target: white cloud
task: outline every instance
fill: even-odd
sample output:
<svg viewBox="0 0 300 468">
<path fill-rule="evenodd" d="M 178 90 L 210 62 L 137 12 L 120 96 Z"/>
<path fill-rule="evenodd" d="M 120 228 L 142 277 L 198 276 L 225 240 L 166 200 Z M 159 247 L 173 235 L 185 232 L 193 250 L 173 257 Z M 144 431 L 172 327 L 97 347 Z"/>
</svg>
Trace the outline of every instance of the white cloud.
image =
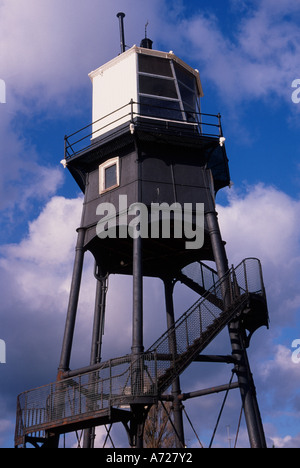
<svg viewBox="0 0 300 468">
<path fill-rule="evenodd" d="M 101 0 L 86 0 L 85 2 L 69 0 L 28 0 L 24 3 L 17 0 L 2 0 L 0 4 L 1 63 L 0 76 L 6 80 L 7 86 L 22 98 L 33 96 L 42 106 L 51 99 L 59 103 L 64 94 L 64 100 L 68 95 L 76 93 L 80 87 L 90 87 L 88 73 L 118 54 L 120 50 L 119 31 L 119 26 L 116 14 L 121 10 L 126 11 L 126 43 L 130 46 L 141 41 L 143 36 L 145 23 L 149 20 L 154 30 L 155 17 L 161 2 L 155 0 L 150 3 L 142 4 L 136 0 Z"/>
<path fill-rule="evenodd" d="M 39 316 L 39 322 L 44 328 L 43 333 L 47 333 L 48 322 L 53 314 L 53 322 L 62 335 L 64 327 L 70 288 L 76 241 L 77 236 L 76 231 L 80 223 L 83 199 L 68 199 L 56 196 L 49 201 L 36 219 L 29 224 L 28 233 L 19 243 L 5 245 L 0 248 L 0 269 L 2 304 L 2 309 L 15 311 L 9 315 L 6 328 L 8 336 L 12 326 L 11 321 L 22 323 L 28 316 L 28 322 L 26 326 L 30 327 L 35 316 Z M 130 352 L 131 340 L 132 279 L 125 276 L 118 277 L 112 276 L 109 280 L 105 334 L 103 338 L 105 359 L 120 356 Z M 85 259 L 78 311 L 78 324 L 76 328 L 73 366 L 88 365 L 96 283 L 93 275 L 94 265 L 93 257 L 87 252 Z M 161 287 L 145 278 L 145 326 L 149 328 L 145 345 L 149 346 L 165 328 L 154 321 L 152 308 L 153 300 L 159 303 L 161 299 L 156 292 Z M 58 338 L 52 334 L 58 331 L 49 327 L 48 346 Z M 164 325 L 166 321 L 164 313 L 160 321 Z M 37 364 L 44 357 L 36 355 Z M 33 325 L 30 337 L 37 332 Z M 36 336 L 36 344 L 32 344 L 35 348 L 40 340 Z M 75 362 L 79 355 L 80 362 Z"/>
<path fill-rule="evenodd" d="M 0 419 L 0 446 L 3 448 L 13 448 L 11 447 L 5 447 L 5 442 L 7 435 L 10 431 L 14 431 L 14 425 L 12 421 L 8 419 L 2 419 L 4 418 Z"/>
<path fill-rule="evenodd" d="M 243 258 L 255 257 L 261 260 L 270 311 L 270 318 L 273 325 L 291 326 L 295 325 L 296 313 L 300 307 L 299 289 L 298 291 L 300 264 L 300 233 L 298 220 L 300 213 L 300 201 L 291 197 L 275 188 L 259 184 L 248 188 L 245 194 L 229 190 L 229 206 L 217 206 L 223 239 L 227 242 L 226 246 L 229 263 L 237 265 Z"/>
<path fill-rule="evenodd" d="M 51 140 L 58 137 L 57 127 L 54 134 L 48 134 L 49 142 L 46 150 L 33 147 L 38 141 L 40 130 L 44 131 L 48 124 L 67 115 L 71 127 L 71 120 L 80 115 L 86 124 L 89 120 L 88 110 L 91 106 L 91 84 L 88 73 L 118 54 L 120 50 L 118 19 L 115 14 L 122 9 L 126 12 L 126 42 L 130 45 L 140 42 L 144 33 L 144 25 L 149 18 L 151 26 L 155 30 L 155 17 L 161 2 L 156 0 L 144 5 L 136 0 L 100 0 L 88 0 L 84 2 L 69 0 L 30 0 L 23 2 L 16 0 L 0 0 L 0 79 L 5 81 L 7 94 L 6 104 L 0 106 L 0 161 L 2 170 L 0 176 L 0 209 L 2 213 L 3 233 L 7 226 L 7 220 L 17 224 L 16 215 L 20 216 L 19 210 L 31 216 L 30 209 L 40 201 L 46 202 L 56 191 L 63 181 L 62 171 L 58 167 L 62 154 L 51 155 Z M 63 137 L 61 137 L 61 147 L 63 153 Z M 61 135 L 68 131 L 64 128 Z"/>
<path fill-rule="evenodd" d="M 18 244 L 1 246 L 0 271 L 2 282 L 1 288 L 3 300 L 2 308 L 15 310 L 22 303 L 24 314 L 26 310 L 32 318 L 36 313 L 47 318 L 53 310 L 57 315 L 65 311 L 70 283 L 73 255 L 76 239 L 76 231 L 78 220 L 80 220 L 81 200 L 67 200 L 60 197 L 54 197 L 47 205 L 37 219 L 29 225 L 29 235 Z"/>
<path fill-rule="evenodd" d="M 299 337 L 297 325 L 300 307 L 299 285 L 300 257 L 300 231 L 299 227 L 300 201 L 291 197 L 275 188 L 260 184 L 247 188 L 246 192 L 229 191 L 228 206 L 217 206 L 223 238 L 228 242 L 226 246 L 230 263 L 236 264 L 243 258 L 251 256 L 261 258 L 270 316 L 270 328 L 268 332 L 264 327 L 252 338 L 252 345 L 249 350 L 249 357 L 263 416 L 267 420 L 266 429 L 266 437 L 277 447 L 297 447 L 298 438 L 289 434 L 289 429 L 299 410 L 299 395 L 298 384 L 300 373 L 300 366 L 292 361 L 292 341 Z"/>
<path fill-rule="evenodd" d="M 82 73 L 90 59 L 95 48 L 87 45 L 94 43 L 92 41 L 96 26 L 96 17 L 92 13 L 97 7 L 97 2 L 89 0 L 83 10 L 81 2 L 63 1 L 29 0 L 22 4 L 15 0 L 10 1 L 4 0 L 1 5 L 1 25 L 3 44 L 2 56 L 3 60 L 3 67 L 8 86 L 13 86 L 17 94 L 22 97 L 32 94 L 36 97 L 42 92 L 41 98 L 45 99 L 45 95 L 52 96 L 82 83 L 83 78 Z M 99 32 L 105 23 L 99 14 Z"/>
<path fill-rule="evenodd" d="M 229 206 L 223 207 L 218 205 L 219 219 L 225 240 L 228 240 L 229 255 L 235 263 L 240 255 L 246 255 L 247 250 L 252 255 L 258 257 L 274 266 L 284 268 L 286 264 L 290 264 L 298 253 L 299 241 L 299 226 L 298 222 L 300 211 L 300 201 L 292 198 L 274 187 L 259 185 L 248 187 L 244 193 L 240 193 L 234 189 L 228 191 Z"/>
<path fill-rule="evenodd" d="M 289 349 L 282 345 L 276 345 L 274 353 L 274 358 L 271 360 L 266 362 L 260 366 L 261 377 L 266 380 L 271 379 L 277 380 L 280 374 L 280 379 L 286 382 L 284 386 L 280 388 L 285 395 L 285 399 L 287 398 L 287 394 L 290 388 L 294 386 L 294 382 L 299 380 L 300 374 L 300 366 L 294 363 L 292 359 L 292 349 Z"/>
<path fill-rule="evenodd" d="M 293 437 L 289 435 L 286 436 L 282 438 L 280 437 L 272 437 L 271 439 L 275 448 L 279 449 L 294 448 L 299 448 L 300 444 L 300 435 Z"/>
<path fill-rule="evenodd" d="M 37 219 L 29 224 L 29 232 L 27 237 L 22 240 L 19 244 L 1 247 L 10 265 L 13 261 L 30 263 L 36 268 L 45 265 L 48 267 L 51 265 L 58 268 L 72 259 L 71 254 L 74 249 L 74 243 L 76 238 L 76 234 L 75 230 L 80 222 L 80 215 L 83 201 L 81 197 L 77 199 L 66 199 L 62 197 L 53 197 L 40 214 Z"/>
<path fill-rule="evenodd" d="M 236 32 L 230 36 L 224 33 L 221 19 L 210 13 L 199 14 L 198 10 L 190 19 L 183 19 L 184 4 L 175 5 L 170 16 L 158 12 L 165 11 L 166 3 L 156 0 L 143 5 L 136 0 L 120 0 L 112 3 L 108 0 L 102 0 L 101 5 L 95 0 L 88 0 L 84 3 L 67 0 L 63 2 L 43 0 L 29 0 L 21 3 L 16 0 L 2 0 L 0 4 L 1 63 L 0 77 L 6 81 L 9 102 L 1 108 L 17 114 L 21 108 L 27 115 L 41 108 L 47 112 L 78 113 L 80 108 L 90 106 L 90 81 L 86 74 L 117 54 L 119 50 L 119 33 L 116 12 L 123 9 L 126 13 L 125 26 L 128 46 L 139 41 L 144 33 L 144 23 L 149 20 L 149 33 L 156 40 L 174 49 L 177 54 L 186 56 L 187 52 L 206 79 L 215 84 L 221 96 L 231 102 L 237 100 L 279 96 L 291 100 L 291 83 L 297 76 L 297 67 L 299 52 L 299 32 L 296 20 L 300 14 L 298 1 L 276 2 L 266 0 L 252 4 L 250 9 L 247 2 L 243 2 L 244 15 L 236 21 Z M 1 164 L 4 170 L 2 187 L 13 192 L 9 182 L 18 183 L 26 165 L 28 172 L 38 179 L 42 170 L 39 163 L 31 164 L 37 157 L 27 143 L 10 125 L 13 113 L 7 125 L 2 120 L 1 139 L 4 143 L 1 153 Z M 32 199 L 32 189 L 27 188 L 18 198 Z M 5 193 L 1 199 L 6 203 L 17 195 Z M 39 194 L 43 190 L 39 182 L 31 184 Z M 49 170 L 51 176 L 59 174 Z"/>
<path fill-rule="evenodd" d="M 206 78 L 217 85 L 220 94 L 229 100 L 278 96 L 290 99 L 290 87 L 292 80 L 296 78 L 299 49 L 299 31 L 297 21 L 300 9 L 298 1 L 285 2 L 281 1 L 243 2 L 242 6 L 243 14 L 239 16 L 233 14 L 232 19 L 235 23 L 235 31 L 229 36 L 223 30 L 222 20 L 207 10 L 200 14 L 198 9 L 189 19 L 184 15 L 185 5 L 180 2 L 169 11 L 166 3 L 156 0 L 142 5 L 136 0 L 120 0 L 112 3 L 108 0 L 101 0 L 101 7 L 96 0 L 87 0 L 84 5 L 80 2 L 51 0 L 30 0 L 21 5 L 15 0 L 2 0 L 0 7 L 1 52 L 2 62 L 1 78 L 5 79 L 8 89 L 20 98 L 35 97 L 34 105 L 44 105 L 50 99 L 58 103 L 63 99 L 73 96 L 80 90 L 90 90 L 89 72 L 119 53 L 119 29 L 116 13 L 121 10 L 125 11 L 125 38 L 128 46 L 139 43 L 144 34 L 144 25 L 149 20 L 148 33 L 156 42 L 173 49 L 178 54 L 189 55 Z"/>
<path fill-rule="evenodd" d="M 19 244 L 2 246 L 0 265 L 2 308 L 6 318 L 2 322 L 2 331 L 7 335 L 0 337 L 7 340 L 8 365 L 19 366 L 20 353 L 28 355 L 32 364 L 31 381 L 29 375 L 25 378 L 22 371 L 18 374 L 23 380 L 18 385 L 35 382 L 38 386 L 56 378 L 48 374 L 57 368 L 69 292 L 76 235 L 83 199 L 68 200 L 62 197 L 53 197 L 36 220 L 30 224 L 28 235 Z M 289 261 L 282 266 L 281 259 L 294 250 L 295 257 L 299 257 L 297 217 L 299 207 L 297 202 L 276 189 L 259 185 L 250 189 L 242 197 L 232 196 L 227 207 L 218 206 L 219 218 L 231 261 L 240 261 L 246 256 L 258 255 L 262 257 L 267 289 L 271 288 L 273 297 L 269 297 L 271 319 L 274 327 L 274 312 L 278 317 L 276 327 L 288 326 L 297 305 L 298 283 L 296 279 L 289 285 L 288 298 L 295 299 L 295 303 L 289 305 L 290 311 L 287 306 L 286 288 L 275 290 L 273 284 L 279 284 L 285 274 L 292 272 L 297 276 L 297 265 Z M 264 389 L 268 404 L 262 403 L 269 409 L 280 396 L 282 379 L 289 382 L 285 389 L 285 395 L 292 399 L 297 387 L 299 368 L 291 362 L 289 350 L 281 346 L 277 346 L 275 357 L 270 358 L 271 340 L 264 329 L 265 340 L 256 341 L 255 349 L 251 351 L 252 370 L 260 388 Z M 106 329 L 103 341 L 105 359 L 128 353 L 131 345 L 131 300 L 132 283 L 129 277 L 111 277 L 107 308 Z M 83 280 L 74 345 L 75 349 L 72 367 L 79 365 L 86 365 L 89 358 L 90 337 L 94 303 L 95 283 L 92 273 L 93 261 L 88 259 L 87 266 L 91 271 Z M 145 334 L 150 345 L 166 327 L 162 285 L 147 279 L 145 283 Z M 187 292 L 177 291 L 175 307 L 181 315 L 189 304 Z M 188 373 L 184 380 L 184 391 L 190 391 Z M 202 418 L 207 409 L 200 405 Z M 284 317 L 280 313 L 283 303 L 285 312 Z M 200 379 L 205 387 L 205 373 Z M 18 343 L 17 349 L 11 349 Z M 284 406 L 281 398 L 282 411 Z"/>
<path fill-rule="evenodd" d="M 19 206 L 25 213 L 31 201 L 38 198 L 46 203 L 62 181 L 62 171 L 42 166 L 36 151 L 11 123 L 20 109 L 33 116 L 38 109 L 68 112 L 76 107 L 65 106 L 66 100 L 78 102 L 90 87 L 87 73 L 119 52 L 119 34 L 116 13 L 120 10 L 126 11 L 126 41 L 130 46 L 142 38 L 145 22 L 150 19 L 149 36 L 168 45 L 180 56 L 193 56 L 195 64 L 204 76 L 215 84 L 222 95 L 237 100 L 276 96 L 290 99 L 290 85 L 295 76 L 299 53 L 299 32 L 294 23 L 299 11 L 299 1 L 256 2 L 256 10 L 249 9 L 247 0 L 243 2 L 244 17 L 238 22 L 235 34 L 225 35 L 220 21 L 212 14 L 198 14 L 175 25 L 177 4 L 171 17 L 157 14 L 165 3 L 158 0 L 146 4 L 136 1 L 102 1 L 90 0 L 86 2 L 34 0 L 20 3 L 15 0 L 0 0 L 1 61 L 0 78 L 6 78 L 9 101 L 0 111 L 13 112 L 1 115 L 1 159 L 0 190 L 1 208 Z M 1 250 L 0 266 L 2 314 L 1 337 L 7 339 L 8 367 L 11 376 L 19 375 L 18 385 L 11 377 L 10 388 L 7 382 L 1 392 L 11 395 L 12 389 L 25 390 L 27 385 L 48 383 L 49 375 L 57 366 L 70 285 L 76 235 L 81 209 L 81 199 L 71 200 L 54 196 L 30 225 L 28 235 L 17 244 L 4 246 Z M 241 194 L 232 191 L 227 207 L 218 206 L 219 218 L 230 261 L 236 264 L 247 256 L 258 256 L 262 261 L 271 314 L 271 329 L 252 352 L 254 378 L 263 383 L 275 418 L 270 383 L 280 395 L 282 377 L 287 379 L 299 373 L 290 363 L 287 347 L 274 347 L 275 357 L 270 358 L 273 336 L 279 336 L 282 329 L 293 324 L 300 305 L 299 282 L 300 253 L 299 246 L 299 218 L 300 202 L 274 188 L 258 185 Z M 104 340 L 105 358 L 130 352 L 131 328 L 131 281 L 127 278 L 111 278 Z M 91 273 L 83 282 L 76 334 L 79 351 L 74 358 L 88 359 L 95 284 Z M 161 286 L 147 283 L 145 298 L 145 325 L 150 345 L 166 325 Z M 178 314 L 183 312 L 189 297 L 180 291 L 176 297 L 180 303 Z M 292 444 L 290 436 L 276 438 L 276 444 Z M 294 377 L 289 384 L 289 396 L 297 391 Z M 21 364 L 25 355 L 31 366 Z M 30 103 L 30 109 L 23 107 L 24 102 Z M 92 259 L 88 259 L 88 266 L 92 266 Z M 256 358 L 263 366 L 256 366 Z M 282 17 L 283 12 L 291 17 Z M 55 372 L 49 379 L 55 379 Z"/>
<path fill-rule="evenodd" d="M 29 204 L 32 200 L 44 202 L 50 196 L 54 195 L 64 179 L 61 168 L 42 165 L 37 151 L 27 140 L 26 136 L 22 136 L 15 129 L 11 119 L 10 110 L 12 110 L 12 105 L 8 104 L 0 108 L 0 116 L 1 120 L 0 131 L 1 146 L 0 155 L 1 170 L 0 177 L 0 209 L 6 211 L 7 216 L 17 206 L 23 211 L 27 209 Z"/>
<path fill-rule="evenodd" d="M 43 154 L 38 154 L 21 132 L 18 117 L 20 109 L 28 116 L 35 118 L 37 111 L 41 109 L 50 115 L 54 112 L 74 114 L 90 106 L 91 86 L 87 73 L 116 55 L 119 50 L 119 28 L 116 13 L 120 10 L 126 11 L 125 26 L 127 44 L 139 43 L 144 33 L 144 24 L 149 20 L 148 33 L 157 43 L 173 49 L 179 55 L 185 57 L 187 52 L 206 79 L 214 83 L 220 94 L 231 103 L 235 100 L 280 96 L 285 97 L 291 102 L 291 83 L 296 77 L 299 52 L 299 32 L 295 18 L 299 17 L 299 4 L 295 1 L 289 2 L 288 7 L 281 1 L 276 3 L 266 0 L 254 3 L 243 2 L 243 15 L 236 21 L 236 33 L 225 36 L 221 20 L 211 13 L 200 13 L 195 9 L 195 15 L 187 19 L 184 15 L 184 4 L 180 2 L 174 4 L 170 15 L 159 13 L 166 10 L 166 3 L 156 0 L 143 5 L 136 0 L 119 0 L 113 3 L 108 0 L 103 0 L 100 8 L 98 0 L 88 0 L 84 3 L 71 1 L 29 0 L 21 3 L 16 0 L 1 0 L 0 5 L 1 62 L 0 77 L 6 81 L 8 97 L 6 105 L 1 107 L 1 121 L 0 136 L 2 144 L 0 156 L 2 171 L 0 177 L 0 209 L 11 209 L 11 217 L 15 215 L 12 210 L 16 207 L 26 211 L 34 199 L 47 200 L 62 182 L 62 174 L 57 167 L 42 167 Z"/>
<path fill-rule="evenodd" d="M 219 96 L 229 104 L 249 100 L 267 98 L 269 102 L 278 97 L 290 102 L 291 93 L 290 89 L 293 79 L 298 78 L 298 59 L 300 48 L 298 21 L 300 13 L 299 2 L 276 2 L 272 0 L 264 0 L 260 2 L 247 2 L 239 3 L 239 9 L 242 5 L 243 13 L 232 17 L 232 23 L 236 25 L 229 34 L 225 32 L 221 19 L 206 11 L 200 15 L 197 11 L 193 17 L 181 20 L 177 16 L 177 24 L 170 25 L 164 30 L 165 38 L 172 37 L 175 43 L 174 47 L 177 53 L 181 53 L 185 56 L 188 50 L 189 59 L 192 55 L 194 62 L 199 64 L 201 75 L 206 80 L 216 85 Z M 176 34 L 171 34 L 171 28 L 176 28 Z"/>
</svg>

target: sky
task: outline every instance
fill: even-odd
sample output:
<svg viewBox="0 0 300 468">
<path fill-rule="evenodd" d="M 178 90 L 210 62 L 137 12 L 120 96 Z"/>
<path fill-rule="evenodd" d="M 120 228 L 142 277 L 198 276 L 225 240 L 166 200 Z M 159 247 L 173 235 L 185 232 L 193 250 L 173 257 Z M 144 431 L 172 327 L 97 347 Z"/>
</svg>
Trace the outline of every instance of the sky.
<svg viewBox="0 0 300 468">
<path fill-rule="evenodd" d="M 222 115 L 222 122 L 233 185 L 217 195 L 217 210 L 230 264 L 236 265 L 246 257 L 258 257 L 262 263 L 270 316 L 270 329 L 260 328 L 252 338 L 249 355 L 267 440 L 268 447 L 300 448 L 300 364 L 292 344 L 300 337 L 300 230 L 300 140 L 300 0 L 155 0 L 144 2 L 134 0 L 0 0 L 0 310 L 0 339 L 6 343 L 6 364 L 0 364 L 0 448 L 13 447 L 16 399 L 20 392 L 55 381 L 66 314 L 76 238 L 82 207 L 82 193 L 69 173 L 60 164 L 64 150 L 64 137 L 91 122 L 92 89 L 88 74 L 120 53 L 118 11 L 125 12 L 125 40 L 128 47 L 141 42 L 146 22 L 155 50 L 172 51 L 190 65 L 199 70 L 203 87 L 202 112 Z M 106 327 L 103 344 L 104 359 L 130 353 L 131 317 L 130 279 L 112 276 L 109 286 Z M 88 363 L 95 286 L 92 273 L 93 260 L 87 256 L 76 327 L 72 365 L 77 367 Z M 203 445 L 208 446 L 224 395 L 213 395 L 185 402 L 185 408 Z M 161 282 L 145 279 L 144 315 L 145 346 L 153 344 L 164 328 L 163 293 Z M 187 392 L 229 382 L 231 369 L 223 365 L 194 364 L 182 377 L 182 391 Z M 241 402 L 238 391 L 234 389 L 230 394 L 215 440 L 215 447 L 228 447 L 236 435 Z M 195 294 L 178 285 L 175 290 L 175 305 L 177 317 L 196 300 Z M 211 346 L 211 352 L 230 354 L 227 334 L 223 333 Z M 237 446 L 245 448 L 249 446 L 245 425 L 242 421 Z M 197 439 L 187 423 L 186 436 L 188 447 L 198 447 Z M 127 443 L 123 433 L 116 427 L 115 443 L 120 446 Z M 104 434 L 100 429 L 96 442 L 100 447 Z M 159 316 L 153 321 L 153 309 Z"/>
</svg>

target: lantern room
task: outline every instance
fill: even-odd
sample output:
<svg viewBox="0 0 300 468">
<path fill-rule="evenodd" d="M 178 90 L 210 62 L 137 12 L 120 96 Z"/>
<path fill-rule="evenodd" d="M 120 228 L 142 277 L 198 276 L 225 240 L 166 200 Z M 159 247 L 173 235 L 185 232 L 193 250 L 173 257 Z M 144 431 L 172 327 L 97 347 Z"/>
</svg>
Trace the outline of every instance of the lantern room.
<svg viewBox="0 0 300 468">
<path fill-rule="evenodd" d="M 139 117 L 150 124 L 154 122 L 158 123 L 160 119 L 164 122 L 177 122 L 193 129 L 198 128 L 200 124 L 200 99 L 203 95 L 199 72 L 188 65 L 180 59 L 172 52 L 168 53 L 141 47 L 134 46 L 89 74 L 93 87 L 93 129 L 92 140 L 108 132 L 112 132 L 121 126 L 132 123 Z"/>
</svg>

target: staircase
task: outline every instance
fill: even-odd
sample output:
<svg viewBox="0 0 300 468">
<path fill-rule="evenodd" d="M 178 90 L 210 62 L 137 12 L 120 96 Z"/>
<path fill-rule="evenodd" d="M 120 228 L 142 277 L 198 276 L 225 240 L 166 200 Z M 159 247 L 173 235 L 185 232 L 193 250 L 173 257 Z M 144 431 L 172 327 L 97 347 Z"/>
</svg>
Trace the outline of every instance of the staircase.
<svg viewBox="0 0 300 468">
<path fill-rule="evenodd" d="M 112 421 L 128 421 L 130 412 L 126 410 L 130 404 L 137 403 L 151 404 L 156 401 L 169 387 L 175 378 L 183 372 L 191 363 L 226 326 L 237 317 L 247 324 L 253 308 L 258 310 L 257 326 L 268 325 L 268 316 L 260 262 L 256 259 L 246 259 L 237 267 L 230 270 L 220 281 L 214 271 L 202 264 L 193 264 L 182 271 L 179 280 L 201 293 L 202 297 L 176 321 L 173 327 L 168 330 L 143 354 L 133 361 L 130 355 L 108 361 L 102 364 L 95 370 L 42 387 L 22 393 L 18 398 L 15 446 L 23 445 L 30 439 L 40 442 L 50 430 L 57 434 L 102 424 Z M 226 293 L 230 305 L 225 308 L 222 299 Z M 251 321 L 253 329 L 255 320 Z"/>
</svg>

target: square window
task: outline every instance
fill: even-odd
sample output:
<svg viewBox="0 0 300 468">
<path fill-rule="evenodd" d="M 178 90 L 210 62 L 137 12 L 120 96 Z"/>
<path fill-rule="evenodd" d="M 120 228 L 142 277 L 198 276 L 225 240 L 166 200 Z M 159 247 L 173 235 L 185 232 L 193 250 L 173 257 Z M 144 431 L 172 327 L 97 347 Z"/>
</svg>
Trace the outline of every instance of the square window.
<svg viewBox="0 0 300 468">
<path fill-rule="evenodd" d="M 119 186 L 119 158 L 117 157 L 107 161 L 101 165 L 99 167 L 100 194 Z"/>
</svg>

